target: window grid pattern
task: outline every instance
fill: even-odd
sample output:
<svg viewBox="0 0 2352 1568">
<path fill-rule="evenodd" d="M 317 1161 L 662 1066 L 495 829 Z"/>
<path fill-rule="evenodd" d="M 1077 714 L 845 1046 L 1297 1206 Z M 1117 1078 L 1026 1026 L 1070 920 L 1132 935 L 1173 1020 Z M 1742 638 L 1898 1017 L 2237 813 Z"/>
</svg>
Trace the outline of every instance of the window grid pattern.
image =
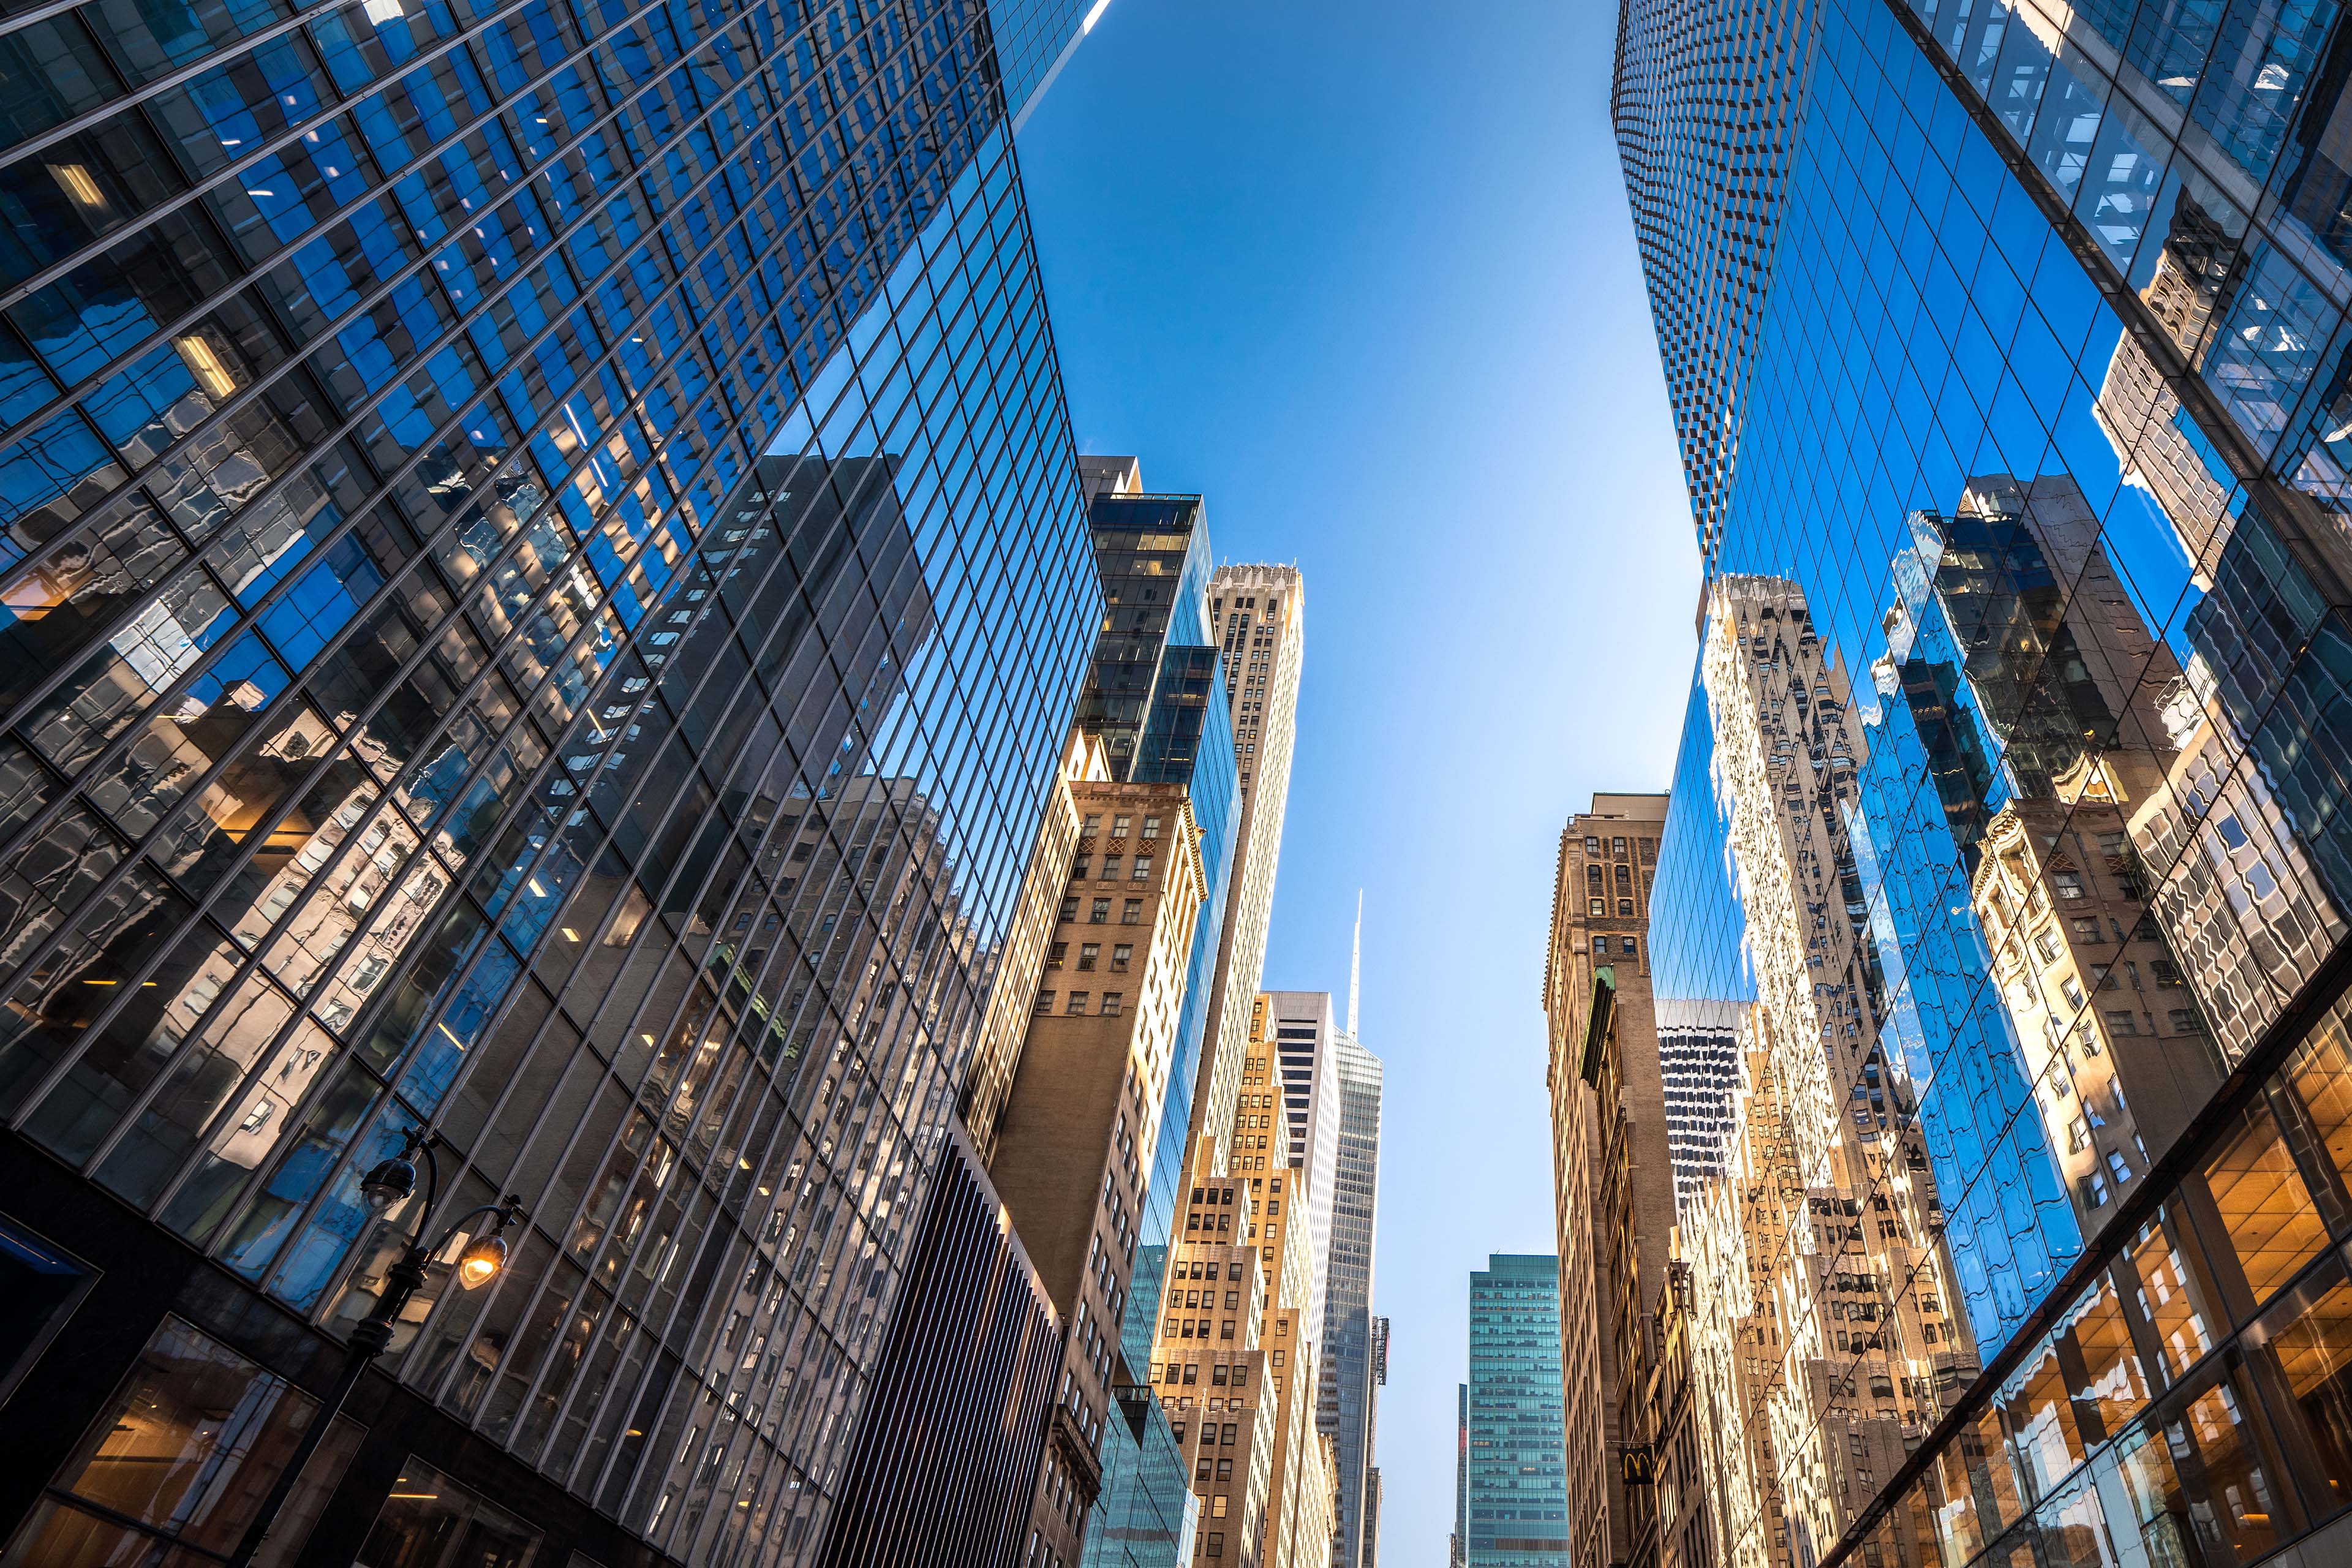
<svg viewBox="0 0 2352 1568">
<path fill-rule="evenodd" d="M 9 639 L 0 1098 L 24 1131 L 281 1300 L 332 1326 L 357 1318 L 387 1258 L 354 1186 L 407 1124 L 436 1118 L 462 1164 L 459 1200 L 522 1192 L 533 1224 L 493 1288 L 442 1302 L 438 1276 L 401 1370 L 446 1408 L 679 1556 L 805 1550 L 879 1340 L 1038 795 L 1097 611 L 1071 448 L 982 11 L 974 5 L 579 7 L 537 4 L 178 13 L 32 11 L 0 25 L 7 97 L 0 378 L 13 444 L 0 457 L 0 580 Z"/>
</svg>

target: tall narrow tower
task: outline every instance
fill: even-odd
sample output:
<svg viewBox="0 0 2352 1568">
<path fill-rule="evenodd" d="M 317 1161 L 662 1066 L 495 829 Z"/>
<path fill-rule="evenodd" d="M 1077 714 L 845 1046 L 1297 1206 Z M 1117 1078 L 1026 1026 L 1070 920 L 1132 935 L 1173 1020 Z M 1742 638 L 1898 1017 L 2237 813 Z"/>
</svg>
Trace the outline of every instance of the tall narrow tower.
<svg viewBox="0 0 2352 1568">
<path fill-rule="evenodd" d="M 1197 1129 L 1213 1139 L 1214 1173 L 1226 1171 L 1234 1102 L 1254 1004 L 1261 984 L 1288 786 L 1303 651 L 1304 579 L 1293 567 L 1260 564 L 1220 566 L 1210 579 L 1212 634 L 1222 648 L 1237 784 L 1234 865 L 1194 1093 Z"/>
<path fill-rule="evenodd" d="M 1338 1113 L 1338 1134 L 1331 1187 L 1328 1245 L 1323 1258 L 1324 1331 L 1318 1425 L 1333 1442 L 1339 1475 L 1333 1568 L 1371 1568 L 1377 1558 L 1377 1468 L 1374 1462 L 1377 1388 L 1385 1381 L 1385 1328 L 1371 1313 L 1383 1070 L 1381 1060 L 1360 1046 L 1357 1034 L 1360 993 L 1361 912 L 1360 897 L 1346 1026 L 1337 1037 L 1331 1055 Z"/>
</svg>

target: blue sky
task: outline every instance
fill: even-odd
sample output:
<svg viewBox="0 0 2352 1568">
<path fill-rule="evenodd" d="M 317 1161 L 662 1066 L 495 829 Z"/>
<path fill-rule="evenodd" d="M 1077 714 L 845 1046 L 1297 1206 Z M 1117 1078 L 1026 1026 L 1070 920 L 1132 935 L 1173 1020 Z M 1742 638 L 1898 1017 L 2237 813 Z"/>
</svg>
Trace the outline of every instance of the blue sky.
<svg viewBox="0 0 2352 1568">
<path fill-rule="evenodd" d="M 1379 1424 L 1389 1561 L 1438 1563 L 1452 1522 L 1454 1387 L 1465 1373 L 1466 1274 L 1490 1252 L 1553 1250 L 1539 985 L 1558 832 L 1595 790 L 1665 788 L 1691 668 L 1698 568 L 1606 109 L 1614 6 L 1499 0 L 1434 9 L 1385 0 L 1113 0 L 1019 138 L 1053 318 L 1081 450 L 1139 454 L 1150 488 L 1203 492 L 1219 559 L 1294 562 L 1306 574 L 1307 644 L 1297 753 L 1265 984 L 1344 993 L 1355 889 L 1366 889 L 1363 1035 L 1389 1072 L 1374 1294 L 1394 1328 Z"/>
</svg>

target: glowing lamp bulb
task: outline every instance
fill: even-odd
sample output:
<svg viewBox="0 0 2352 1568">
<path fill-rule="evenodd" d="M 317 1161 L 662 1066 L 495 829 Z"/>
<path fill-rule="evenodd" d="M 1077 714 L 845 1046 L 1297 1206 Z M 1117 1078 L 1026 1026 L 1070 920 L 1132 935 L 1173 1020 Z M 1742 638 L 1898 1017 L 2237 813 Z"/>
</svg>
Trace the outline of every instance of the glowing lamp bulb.
<svg viewBox="0 0 2352 1568">
<path fill-rule="evenodd" d="M 490 1235 L 473 1241 L 462 1254 L 457 1268 L 457 1279 L 461 1288 L 469 1290 L 485 1284 L 499 1272 L 506 1259 L 506 1246 L 500 1237 Z"/>
</svg>

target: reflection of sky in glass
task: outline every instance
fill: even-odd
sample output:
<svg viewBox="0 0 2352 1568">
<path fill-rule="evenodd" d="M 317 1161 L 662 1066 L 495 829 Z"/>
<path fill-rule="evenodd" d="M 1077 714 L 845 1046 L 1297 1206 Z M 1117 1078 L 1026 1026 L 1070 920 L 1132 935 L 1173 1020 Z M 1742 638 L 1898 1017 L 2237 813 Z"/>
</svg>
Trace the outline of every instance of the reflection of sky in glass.
<svg viewBox="0 0 2352 1568">
<path fill-rule="evenodd" d="M 1660 842 L 1658 868 L 1651 890 L 1652 994 L 1659 999 L 1753 1001 L 1756 990 L 1744 940 L 1744 927 L 1730 857 L 1728 817 L 1715 774 L 1713 737 L 1704 688 L 1694 676 L 1672 787 L 1668 817 Z"/>
<path fill-rule="evenodd" d="M 1872 670 L 1878 682 L 1856 693 L 1864 755 L 1849 829 L 1884 990 L 1880 1038 L 1898 1110 L 1916 1109 L 1937 1193 L 1943 1201 L 1958 1289 L 1980 1344 L 2000 1343 L 2081 1247 L 2080 1228 L 2063 1195 L 2010 1020 L 1990 981 L 1990 958 L 1969 899 L 1966 858 L 1953 835 L 1935 779 L 1958 770 L 1952 759 L 1933 757 L 1906 693 L 1907 681 L 1928 681 L 1946 720 L 1938 732 L 1948 752 L 1962 731 L 1979 755 L 1997 749 L 1968 685 L 1957 675 L 1961 657 L 1940 599 L 1929 587 L 1938 544 L 1931 530 L 1896 564 L 1905 593 L 1891 654 Z M 2007 784 L 1997 772 L 1985 780 L 1979 801 L 1988 814 L 2007 798 Z"/>
</svg>

